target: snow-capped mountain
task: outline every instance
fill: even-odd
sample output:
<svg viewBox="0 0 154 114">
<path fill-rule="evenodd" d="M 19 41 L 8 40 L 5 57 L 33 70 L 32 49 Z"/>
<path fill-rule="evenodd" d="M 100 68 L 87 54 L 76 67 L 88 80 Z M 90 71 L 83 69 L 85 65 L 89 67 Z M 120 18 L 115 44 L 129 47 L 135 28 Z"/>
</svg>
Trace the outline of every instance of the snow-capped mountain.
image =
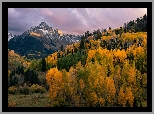
<svg viewBox="0 0 154 114">
<path fill-rule="evenodd" d="M 8 41 L 12 38 L 15 36 L 11 33 L 8 33 Z"/>
<path fill-rule="evenodd" d="M 53 29 L 53 28 L 48 26 L 45 22 L 41 22 L 38 26 L 32 27 L 28 30 L 26 31 L 21 35 L 16 36 L 9 40 L 8 44 L 8 48 L 15 51 L 16 52 L 22 54 L 20 55 L 25 55 L 25 56 L 32 53 L 39 52 L 42 54 L 47 55 L 59 50 L 61 49 L 59 48 L 63 45 L 64 49 L 66 45 L 72 44 L 76 42 L 80 41 L 81 37 L 82 36 L 76 35 L 71 35 L 65 34 L 65 35 L 58 29 Z M 44 55 L 43 57 L 45 57 Z"/>
<path fill-rule="evenodd" d="M 27 33 L 34 36 L 42 36 L 46 37 L 50 39 L 59 39 L 65 41 L 63 42 L 67 42 L 71 44 L 72 43 L 74 43 L 80 40 L 81 36 L 78 35 L 78 36 L 73 35 L 69 34 L 71 35 L 66 34 L 68 35 L 64 35 L 61 33 L 63 32 L 58 29 L 53 29 L 53 28 L 48 26 L 45 22 L 42 22 L 38 25 L 40 26 L 35 26 L 33 29 L 31 26 L 30 30 L 25 31 L 25 33 Z"/>
</svg>

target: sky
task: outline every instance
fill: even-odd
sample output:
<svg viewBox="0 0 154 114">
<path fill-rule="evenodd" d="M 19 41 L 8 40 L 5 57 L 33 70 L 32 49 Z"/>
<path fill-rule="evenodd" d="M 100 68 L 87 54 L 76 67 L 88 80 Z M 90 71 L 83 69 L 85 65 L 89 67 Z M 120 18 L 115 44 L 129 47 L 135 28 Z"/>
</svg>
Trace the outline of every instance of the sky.
<svg viewBox="0 0 154 114">
<path fill-rule="evenodd" d="M 13 34 L 16 35 L 20 35 L 27 30 L 28 30 L 32 27 L 38 26 L 41 22 L 45 22 L 48 26 L 54 28 L 52 29 L 57 29 L 61 30 L 63 34 L 82 35 L 87 31 L 92 32 L 95 30 L 105 28 L 103 29 L 108 29 L 110 26 L 113 30 L 114 29 L 125 25 L 123 24 L 126 23 L 132 20 L 136 20 L 138 18 L 143 17 L 144 14 L 147 14 L 147 8 L 9 8 L 8 11 L 8 32 Z"/>
</svg>

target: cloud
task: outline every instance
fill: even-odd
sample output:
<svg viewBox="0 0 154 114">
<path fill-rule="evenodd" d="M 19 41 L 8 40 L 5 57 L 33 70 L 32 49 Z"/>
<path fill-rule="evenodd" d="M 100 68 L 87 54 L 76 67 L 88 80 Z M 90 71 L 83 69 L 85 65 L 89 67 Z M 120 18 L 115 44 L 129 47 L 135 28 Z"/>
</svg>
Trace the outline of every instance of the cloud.
<svg viewBox="0 0 154 114">
<path fill-rule="evenodd" d="M 22 34 L 24 31 L 29 30 L 31 26 L 32 27 L 38 26 L 41 22 L 46 22 L 49 26 L 54 28 L 55 29 L 59 29 L 65 34 L 79 34 L 79 35 L 83 34 L 87 31 L 93 32 L 93 31 L 98 29 L 111 27 L 112 28 L 116 28 L 124 25 L 124 23 L 128 22 L 131 20 L 135 20 L 140 17 L 141 17 L 145 14 L 147 14 L 147 9 L 145 8 L 9 8 L 8 11 L 8 32 L 18 35 Z"/>
</svg>

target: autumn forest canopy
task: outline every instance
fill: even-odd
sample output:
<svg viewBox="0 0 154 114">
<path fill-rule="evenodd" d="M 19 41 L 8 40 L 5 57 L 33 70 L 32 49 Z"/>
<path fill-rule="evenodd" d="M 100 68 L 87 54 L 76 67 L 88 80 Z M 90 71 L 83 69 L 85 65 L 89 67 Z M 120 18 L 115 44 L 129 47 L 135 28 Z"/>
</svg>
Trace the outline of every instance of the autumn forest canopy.
<svg viewBox="0 0 154 114">
<path fill-rule="evenodd" d="M 108 30 L 104 29 L 100 30 L 94 30 L 92 34 L 87 31 L 85 33 L 81 38 L 81 40 L 65 47 L 61 45 L 60 49 L 44 58 L 36 59 L 28 59 L 15 53 L 13 50 L 8 50 L 8 96 L 37 94 L 44 95 L 48 99 L 44 106 L 57 107 L 147 107 L 147 15 L 145 14 L 144 16 L 123 24 L 125 26 L 114 29 L 113 30 L 110 26 Z M 20 106 L 21 104 L 10 98 L 7 106 Z"/>
</svg>

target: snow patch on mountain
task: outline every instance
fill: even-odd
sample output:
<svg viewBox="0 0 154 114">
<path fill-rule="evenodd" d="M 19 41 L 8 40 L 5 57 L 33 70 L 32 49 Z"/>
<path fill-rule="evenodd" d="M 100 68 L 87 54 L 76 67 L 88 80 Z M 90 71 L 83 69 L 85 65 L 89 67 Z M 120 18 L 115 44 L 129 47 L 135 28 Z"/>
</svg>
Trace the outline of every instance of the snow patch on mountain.
<svg viewBox="0 0 154 114">
<path fill-rule="evenodd" d="M 45 35 L 49 33 L 48 30 L 42 30 L 44 35 Z"/>
</svg>

